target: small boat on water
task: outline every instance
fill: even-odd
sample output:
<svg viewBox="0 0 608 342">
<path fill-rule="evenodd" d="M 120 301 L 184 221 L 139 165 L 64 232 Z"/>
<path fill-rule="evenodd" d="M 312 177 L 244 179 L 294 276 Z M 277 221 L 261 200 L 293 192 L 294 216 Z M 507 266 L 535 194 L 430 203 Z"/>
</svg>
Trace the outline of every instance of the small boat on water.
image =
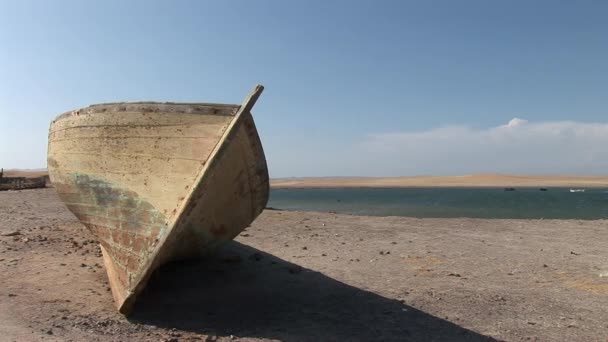
<svg viewBox="0 0 608 342">
<path fill-rule="evenodd" d="M 250 111 L 263 90 L 258 84 L 241 105 L 198 103 L 168 103 L 146 102 L 99 104 L 65 113 L 57 117 L 50 125 L 47 163 L 51 181 L 63 202 L 99 241 L 113 296 L 118 310 L 124 314 L 128 313 L 154 270 L 170 261 L 201 256 L 210 253 L 223 242 L 233 239 L 261 213 L 267 203 L 269 191 L 269 177 L 263 149 Z"/>
<path fill-rule="evenodd" d="M 569 192 L 574 193 L 581 192 L 585 192 L 585 189 L 570 189 Z"/>
<path fill-rule="evenodd" d="M 548 191 L 548 189 L 546 188 L 541 188 L 538 190 L 543 191 Z"/>
<path fill-rule="evenodd" d="M 515 188 L 511 187 L 506 187 L 508 188 L 504 188 L 504 191 L 515 191 Z"/>
</svg>

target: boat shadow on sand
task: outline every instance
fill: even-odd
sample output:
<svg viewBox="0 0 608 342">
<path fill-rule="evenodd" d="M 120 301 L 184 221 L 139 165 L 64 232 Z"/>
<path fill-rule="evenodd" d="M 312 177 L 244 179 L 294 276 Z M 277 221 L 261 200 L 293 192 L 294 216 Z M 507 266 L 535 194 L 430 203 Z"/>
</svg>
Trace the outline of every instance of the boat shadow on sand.
<svg viewBox="0 0 608 342">
<path fill-rule="evenodd" d="M 162 268 L 151 280 L 147 289 L 140 297 L 130 320 L 141 323 L 213 335 L 277 339 L 285 341 L 386 341 L 496 341 L 479 334 L 391 299 L 343 283 L 311 270 L 305 269 L 269 254 L 236 242 L 231 242 L 214 257 L 203 261 L 177 262 Z"/>
</svg>

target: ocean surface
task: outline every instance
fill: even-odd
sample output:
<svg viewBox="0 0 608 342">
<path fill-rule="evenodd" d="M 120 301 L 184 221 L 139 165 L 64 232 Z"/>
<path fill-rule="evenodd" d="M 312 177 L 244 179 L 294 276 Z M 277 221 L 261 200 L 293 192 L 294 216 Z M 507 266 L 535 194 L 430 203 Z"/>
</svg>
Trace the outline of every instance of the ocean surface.
<svg viewBox="0 0 608 342">
<path fill-rule="evenodd" d="M 404 216 L 424 218 L 449 218 L 460 217 L 483 218 L 523 219 L 608 219 L 608 189 L 598 188 L 586 188 L 584 192 L 572 192 L 567 188 L 547 188 L 547 191 L 542 191 L 538 188 L 517 188 L 513 191 L 507 191 L 503 188 L 422 188 L 392 189 L 380 188 L 374 189 L 359 188 L 355 189 L 272 189 L 268 206 L 276 209 L 331 212 L 360 215 L 383 216 Z"/>
</svg>

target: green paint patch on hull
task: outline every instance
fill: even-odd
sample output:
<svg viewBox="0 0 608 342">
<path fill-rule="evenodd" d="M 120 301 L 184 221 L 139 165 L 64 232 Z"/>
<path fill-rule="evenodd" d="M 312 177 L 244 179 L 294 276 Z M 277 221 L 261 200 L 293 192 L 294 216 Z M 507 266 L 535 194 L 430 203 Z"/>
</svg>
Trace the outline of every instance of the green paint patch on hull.
<svg viewBox="0 0 608 342">
<path fill-rule="evenodd" d="M 55 183 L 59 195 L 66 205 L 78 218 L 97 238 L 115 265 L 116 271 L 125 288 L 130 288 L 136 275 L 147 262 L 160 240 L 167 231 L 168 223 L 164 215 L 154 208 L 151 204 L 134 192 L 120 186 L 92 176 L 76 173 L 72 173 L 65 177 L 63 183 Z"/>
</svg>

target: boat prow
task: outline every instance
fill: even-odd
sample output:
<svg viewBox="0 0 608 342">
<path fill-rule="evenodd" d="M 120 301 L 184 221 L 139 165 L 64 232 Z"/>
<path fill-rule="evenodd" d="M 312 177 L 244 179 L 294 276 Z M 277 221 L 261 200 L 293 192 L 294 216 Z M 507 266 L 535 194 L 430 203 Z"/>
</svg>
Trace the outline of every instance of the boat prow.
<svg viewBox="0 0 608 342">
<path fill-rule="evenodd" d="M 95 105 L 60 115 L 51 124 L 49 133 L 48 166 L 51 181 L 63 202 L 99 241 L 115 302 L 121 313 L 128 314 L 153 271 L 163 264 L 173 260 L 196 257 L 210 253 L 223 242 L 233 239 L 261 213 L 267 203 L 269 190 L 268 171 L 261 143 L 250 111 L 264 88 L 257 85 L 241 105 L 194 103 L 156 103 L 152 102 L 118 103 Z"/>
</svg>

